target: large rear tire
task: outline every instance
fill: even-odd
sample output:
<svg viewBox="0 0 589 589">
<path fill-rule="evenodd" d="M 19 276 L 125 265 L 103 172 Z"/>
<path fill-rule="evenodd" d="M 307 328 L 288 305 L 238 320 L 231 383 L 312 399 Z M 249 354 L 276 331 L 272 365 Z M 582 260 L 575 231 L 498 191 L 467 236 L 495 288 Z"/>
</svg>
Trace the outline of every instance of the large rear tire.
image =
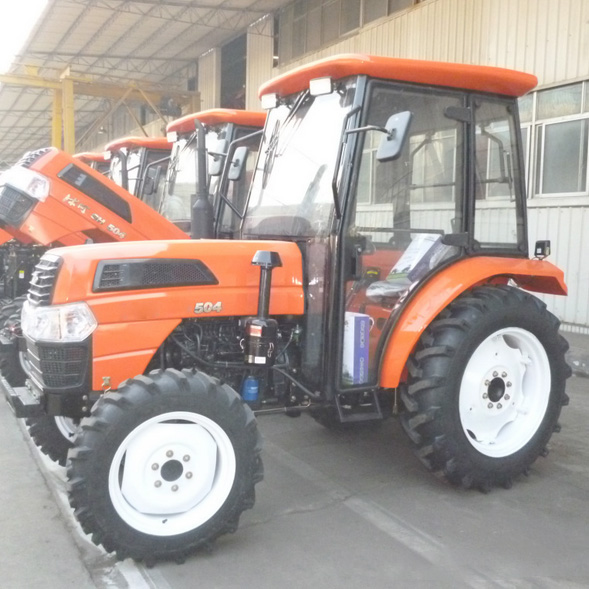
<svg viewBox="0 0 589 589">
<path fill-rule="evenodd" d="M 255 499 L 254 485 L 264 477 L 260 455 L 261 441 L 254 415 L 233 389 L 202 373 L 169 369 L 126 381 L 116 393 L 105 393 L 93 407 L 91 417 L 82 420 L 68 463 L 69 497 L 76 516 L 85 532 L 92 535 L 92 540 L 121 559 L 128 557 L 153 563 L 159 560 L 181 560 L 200 549 L 208 548 L 219 535 L 236 530 L 241 512 L 253 506 Z"/>
<path fill-rule="evenodd" d="M 548 441 L 555 430 L 562 406 L 568 403 L 564 382 L 571 372 L 565 361 L 568 344 L 558 333 L 559 322 L 536 297 L 514 288 L 505 286 L 487 286 L 474 289 L 457 298 L 425 331 L 409 364 L 409 384 L 401 392 L 407 410 L 402 419 L 403 426 L 415 448 L 417 455 L 428 468 L 455 484 L 485 490 L 498 485 L 509 487 L 516 476 L 526 472 L 539 455 L 546 455 Z"/>
</svg>

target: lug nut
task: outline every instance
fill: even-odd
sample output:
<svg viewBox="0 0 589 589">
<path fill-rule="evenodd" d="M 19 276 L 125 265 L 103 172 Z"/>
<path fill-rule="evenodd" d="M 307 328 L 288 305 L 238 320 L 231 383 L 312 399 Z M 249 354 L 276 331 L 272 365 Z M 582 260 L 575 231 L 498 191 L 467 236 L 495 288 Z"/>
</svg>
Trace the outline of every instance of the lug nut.
<svg viewBox="0 0 589 589">
<path fill-rule="evenodd" d="M 488 397 L 488 394 L 487 393 L 483 393 L 482 397 L 485 399 L 489 398 Z"/>
<path fill-rule="evenodd" d="M 504 379 L 507 375 L 507 374 L 504 370 L 504 373 L 503 371 L 501 375 Z"/>
<path fill-rule="evenodd" d="M 488 404 L 488 408 L 493 408 L 493 403 L 489 402 Z"/>
<path fill-rule="evenodd" d="M 512 385 L 512 384 L 509 380 L 506 384 L 507 387 L 511 387 Z"/>
<path fill-rule="evenodd" d="M 157 480 L 154 482 L 154 486 L 157 488 L 159 488 L 162 484 L 163 483 L 159 480 Z"/>
<path fill-rule="evenodd" d="M 190 460 L 190 456 L 188 455 L 184 455 L 183 457 L 183 461 L 186 462 L 188 462 Z"/>
<path fill-rule="evenodd" d="M 166 456 L 170 458 L 171 457 L 173 456 L 173 451 L 169 450 L 166 452 Z"/>
<path fill-rule="evenodd" d="M 509 394 L 505 394 L 504 397 L 505 400 L 509 400 L 510 399 L 510 395 Z"/>
<path fill-rule="evenodd" d="M 187 472 L 186 474 L 186 478 L 189 479 L 191 479 L 193 475 L 192 472 Z"/>
<path fill-rule="evenodd" d="M 484 384 L 485 386 L 489 386 L 490 385 L 490 381 L 489 380 L 485 380 Z"/>
<path fill-rule="evenodd" d="M 172 491 L 175 492 L 177 491 L 179 487 L 177 486 L 179 485 L 173 485 L 171 488 Z"/>
<path fill-rule="evenodd" d="M 154 471 L 158 470 L 159 466 L 157 463 L 153 463 L 151 467 Z"/>
<path fill-rule="evenodd" d="M 497 404 L 497 409 L 501 409 L 502 408 L 502 404 L 500 403 Z"/>
<path fill-rule="evenodd" d="M 498 376 L 498 372 L 496 371 L 493 372 L 493 377 L 497 377 Z"/>
</svg>

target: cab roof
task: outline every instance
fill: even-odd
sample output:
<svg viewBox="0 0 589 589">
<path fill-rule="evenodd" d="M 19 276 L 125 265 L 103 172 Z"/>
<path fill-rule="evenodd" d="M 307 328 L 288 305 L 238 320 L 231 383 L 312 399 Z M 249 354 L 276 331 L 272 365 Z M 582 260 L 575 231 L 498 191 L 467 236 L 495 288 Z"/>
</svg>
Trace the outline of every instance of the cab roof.
<svg viewBox="0 0 589 589">
<path fill-rule="evenodd" d="M 83 161 L 100 162 L 107 162 L 106 155 L 102 152 L 81 152 L 73 155 L 74 158 L 79 159 Z"/>
<path fill-rule="evenodd" d="M 197 119 L 203 124 L 212 126 L 227 123 L 233 123 L 238 125 L 262 128 L 265 124 L 266 112 L 260 112 L 231 109 L 211 109 L 186 115 L 169 123 L 165 132 L 189 133 L 195 130 L 194 120 Z"/>
<path fill-rule="evenodd" d="M 316 78 L 327 77 L 338 79 L 355 75 L 365 75 L 375 78 L 470 90 L 516 97 L 522 96 L 536 86 L 537 82 L 536 76 L 518 71 L 496 67 L 407 59 L 359 54 L 341 54 L 303 65 L 276 77 L 260 86 L 259 97 L 273 92 L 281 96 L 297 93 L 309 87 L 309 81 Z"/>
<path fill-rule="evenodd" d="M 112 141 L 105 146 L 105 151 L 116 151 L 125 148 L 130 148 L 143 147 L 151 149 L 171 150 L 173 144 L 164 137 L 132 137 L 130 136 L 117 139 Z"/>
</svg>

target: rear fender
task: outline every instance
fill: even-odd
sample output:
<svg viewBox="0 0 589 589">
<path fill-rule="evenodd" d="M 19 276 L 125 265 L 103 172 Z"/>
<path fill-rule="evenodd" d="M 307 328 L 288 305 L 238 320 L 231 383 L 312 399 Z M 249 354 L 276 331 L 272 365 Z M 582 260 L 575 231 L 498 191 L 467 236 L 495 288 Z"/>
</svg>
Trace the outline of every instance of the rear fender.
<svg viewBox="0 0 589 589">
<path fill-rule="evenodd" d="M 520 287 L 530 291 L 556 295 L 566 295 L 567 291 L 563 271 L 548 261 L 491 257 L 476 257 L 462 260 L 451 265 L 441 271 L 425 284 L 408 303 L 400 315 L 392 332 L 389 336 L 381 362 L 380 385 L 385 388 L 395 388 L 403 380 L 406 363 L 423 332 L 442 310 L 461 294 L 472 287 L 484 284 L 505 284 L 511 279 Z"/>
</svg>

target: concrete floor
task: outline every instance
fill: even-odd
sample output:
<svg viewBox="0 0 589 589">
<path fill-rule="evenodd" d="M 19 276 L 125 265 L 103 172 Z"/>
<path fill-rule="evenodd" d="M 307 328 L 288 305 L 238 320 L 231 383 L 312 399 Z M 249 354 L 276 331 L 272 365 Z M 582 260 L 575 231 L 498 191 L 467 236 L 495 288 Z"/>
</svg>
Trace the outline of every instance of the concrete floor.
<svg viewBox="0 0 589 589">
<path fill-rule="evenodd" d="M 413 455 L 399 423 L 391 419 L 377 428 L 335 433 L 324 429 L 307 416 L 292 420 L 283 416 L 260 417 L 259 425 L 265 439 L 265 480 L 257 486 L 257 506 L 243 515 L 238 533 L 221 538 L 212 554 L 194 556 L 183 565 L 165 563 L 148 570 L 129 561 L 118 563 L 93 545 L 72 521 L 64 493 L 63 469 L 36 457 L 40 470 L 28 473 L 24 480 L 43 489 L 41 503 L 33 502 L 30 515 L 26 488 L 19 489 L 6 482 L 11 470 L 4 469 L 3 495 L 10 494 L 13 504 L 9 512 L 2 506 L 1 521 L 2 587 L 35 587 L 36 570 L 43 570 L 43 589 L 73 586 L 192 589 L 197 585 L 212 588 L 362 588 L 421 587 L 452 588 L 587 588 L 589 583 L 589 379 L 573 376 L 569 381 L 570 406 L 563 409 L 561 433 L 553 435 L 549 457 L 537 460 L 528 476 L 517 480 L 511 490 L 496 489 L 487 494 L 453 489 L 428 473 Z M 18 469 L 35 464 L 20 432 L 21 442 L 13 451 L 23 463 L 8 467 Z M 4 415 L 8 407 L 2 407 L 2 429 L 11 430 Z M 28 526 L 37 522 L 37 529 L 20 526 L 25 513 Z M 6 559 L 17 559 L 6 569 Z"/>
</svg>

